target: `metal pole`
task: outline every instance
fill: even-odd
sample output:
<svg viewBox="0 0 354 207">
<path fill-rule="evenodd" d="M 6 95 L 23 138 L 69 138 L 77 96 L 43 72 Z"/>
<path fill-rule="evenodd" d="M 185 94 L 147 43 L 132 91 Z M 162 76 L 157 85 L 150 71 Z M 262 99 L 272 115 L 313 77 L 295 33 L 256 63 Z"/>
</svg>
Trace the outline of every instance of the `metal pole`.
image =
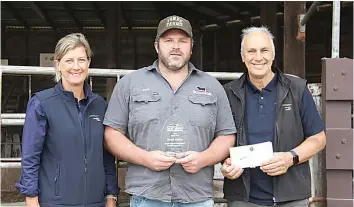
<svg viewBox="0 0 354 207">
<path fill-rule="evenodd" d="M 316 1 L 312 3 L 312 4 L 306 13 L 304 17 L 301 22 L 300 21 L 301 26 L 305 25 L 311 16 L 316 10 L 317 12 L 317 6 L 319 5 L 320 1 Z"/>
<path fill-rule="evenodd" d="M 3 74 L 22 75 L 53 75 L 55 74 L 55 70 L 51 67 L 46 67 L 24 66 L 2 66 L 2 70 Z M 136 70 L 113 69 L 91 69 L 87 72 L 89 76 L 108 77 L 117 77 L 117 75 L 124 76 Z M 210 75 L 219 80 L 233 80 L 238 78 L 243 74 L 241 73 L 219 72 L 206 72 Z"/>
<path fill-rule="evenodd" d="M 31 94 L 31 82 L 32 78 L 31 77 L 33 76 L 29 75 L 28 76 L 28 96 L 29 98 L 27 99 L 30 99 L 32 95 Z"/>
<path fill-rule="evenodd" d="M 25 119 L 1 119 L 1 125 L 4 126 L 23 126 L 25 121 Z"/>
<path fill-rule="evenodd" d="M 1 65 L 3 74 L 20 75 L 55 75 L 55 71 L 53 67 L 46 67 L 26 66 L 2 66 Z M 124 75 L 126 75 L 136 70 L 113 69 L 106 69 L 90 68 L 88 72 L 89 77 L 90 76 L 109 77 L 116 77 L 117 74 Z"/>
<path fill-rule="evenodd" d="M 339 53 L 340 29 L 340 7 L 341 2 L 339 1 L 333 1 L 333 9 L 332 28 L 332 53 L 331 57 L 334 58 L 339 58 Z"/>
<path fill-rule="evenodd" d="M 1 108 L 2 104 L 1 102 L 2 92 L 2 68 L 0 68 L 0 115 L 1 115 L 2 112 L 1 113 L 2 108 L 1 110 L 2 106 Z M 1 116 L 0 117 L 0 131 L 3 131 L 1 129 L 2 128 L 1 126 L 2 120 Z M 0 132 L 0 143 L 2 139 L 1 135 L 2 133 Z"/>
<path fill-rule="evenodd" d="M 0 162 L 0 168 L 21 168 L 21 162 Z"/>
<path fill-rule="evenodd" d="M 2 113 L 1 116 L 2 119 L 25 119 L 26 114 L 24 113 Z"/>
</svg>

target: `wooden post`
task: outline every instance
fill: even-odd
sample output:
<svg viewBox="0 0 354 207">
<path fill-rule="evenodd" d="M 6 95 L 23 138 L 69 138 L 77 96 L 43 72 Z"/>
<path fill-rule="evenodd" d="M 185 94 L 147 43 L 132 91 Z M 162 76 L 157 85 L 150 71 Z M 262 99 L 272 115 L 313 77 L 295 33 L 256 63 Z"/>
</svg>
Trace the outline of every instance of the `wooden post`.
<svg viewBox="0 0 354 207">
<path fill-rule="evenodd" d="M 122 19 L 121 2 L 109 2 L 109 5 L 107 14 L 107 18 L 106 23 L 107 21 L 108 35 L 107 42 L 109 50 L 107 56 L 108 64 L 108 68 L 119 69 L 121 68 L 121 57 L 120 53 L 121 49 L 121 25 Z M 118 204 L 122 200 L 128 199 L 125 193 L 125 186 L 126 168 L 117 168 L 117 181 L 120 188 L 121 192 L 118 198 Z M 116 83 L 116 78 L 107 78 L 106 95 L 107 101 L 109 101 L 114 87 Z"/>
<path fill-rule="evenodd" d="M 285 1 L 284 4 L 284 72 L 298 76 L 304 78 L 305 76 L 305 43 L 298 40 L 296 38 L 298 34 L 298 15 L 306 13 L 305 8 L 306 10 L 306 2 L 301 2 Z"/>
<path fill-rule="evenodd" d="M 273 35 L 274 35 L 275 39 L 274 42 L 276 55 L 279 50 L 278 51 L 279 46 L 279 41 L 277 37 L 277 14 L 276 16 L 277 10 L 277 3 L 279 2 L 262 2 L 261 4 L 260 17 L 261 25 L 268 27 Z M 274 66 L 279 67 L 279 58 L 282 56 L 277 55 L 273 63 Z"/>
<path fill-rule="evenodd" d="M 108 32 L 107 45 L 109 45 L 109 49 L 107 52 L 107 64 L 108 68 L 112 69 L 116 69 L 120 68 L 121 64 L 120 52 L 121 32 L 121 19 L 122 21 L 121 14 L 121 3 L 119 2 L 109 2 L 109 5 L 107 13 L 107 26 Z M 110 100 L 111 94 L 116 83 L 116 79 L 114 78 L 107 78 L 106 93 L 106 98 L 108 102 Z"/>
<path fill-rule="evenodd" d="M 213 49 L 213 71 L 216 72 L 218 71 L 219 59 L 218 42 L 217 44 L 218 40 L 218 31 L 214 31 L 213 34 L 213 44 L 214 42 Z"/>
<path fill-rule="evenodd" d="M 1 57 L 2 59 L 7 58 L 9 57 L 7 57 L 6 46 L 6 38 L 7 40 L 6 36 L 7 38 L 6 26 L 3 24 L 1 27 L 1 35 L 2 33 L 1 42 Z"/>
<path fill-rule="evenodd" d="M 134 54 L 133 56 L 134 60 L 133 65 L 134 63 L 134 69 L 137 69 L 138 67 L 138 63 L 137 56 L 138 52 L 136 51 L 138 51 L 138 47 L 137 42 L 138 34 L 136 32 L 132 31 L 133 39 Z"/>
</svg>

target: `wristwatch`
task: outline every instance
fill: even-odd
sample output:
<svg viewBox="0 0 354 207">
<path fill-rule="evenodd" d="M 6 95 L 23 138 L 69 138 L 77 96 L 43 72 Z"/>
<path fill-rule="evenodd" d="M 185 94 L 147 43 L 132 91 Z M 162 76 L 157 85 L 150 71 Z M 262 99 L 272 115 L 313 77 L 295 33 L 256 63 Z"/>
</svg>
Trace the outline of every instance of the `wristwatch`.
<svg viewBox="0 0 354 207">
<path fill-rule="evenodd" d="M 299 156 L 296 154 L 297 153 L 292 150 L 290 150 L 291 155 L 292 153 L 293 159 L 293 165 L 295 165 L 299 163 Z"/>
</svg>

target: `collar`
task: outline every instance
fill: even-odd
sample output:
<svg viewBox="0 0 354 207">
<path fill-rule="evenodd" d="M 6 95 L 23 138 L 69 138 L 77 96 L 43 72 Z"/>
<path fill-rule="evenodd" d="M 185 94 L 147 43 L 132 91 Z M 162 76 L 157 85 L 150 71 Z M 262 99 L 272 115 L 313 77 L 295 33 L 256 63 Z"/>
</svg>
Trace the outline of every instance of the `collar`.
<svg viewBox="0 0 354 207">
<path fill-rule="evenodd" d="M 277 68 L 272 66 L 272 71 L 276 73 L 277 75 L 277 79 L 274 81 L 278 84 L 279 83 L 285 86 L 285 87 L 289 87 L 290 82 L 291 82 L 281 70 Z M 245 85 L 246 79 L 248 75 L 248 72 L 245 72 L 240 78 L 231 82 L 230 87 L 231 89 L 235 91 L 243 89 Z"/>
<path fill-rule="evenodd" d="M 274 76 L 270 82 L 265 86 L 267 87 L 264 87 L 265 90 L 270 91 L 276 91 L 277 81 L 278 78 L 277 71 L 272 71 L 274 72 Z M 246 82 L 249 87 L 251 90 L 253 94 L 257 93 L 259 90 L 250 80 L 248 75 L 246 75 Z"/>
<path fill-rule="evenodd" d="M 67 100 L 75 100 L 76 98 L 74 96 L 73 92 L 71 91 L 64 90 L 61 79 L 56 85 L 55 87 L 57 90 L 62 96 L 64 98 Z M 84 83 L 84 99 L 88 100 L 94 97 L 95 95 L 91 90 L 90 86 L 86 80 Z"/>
</svg>

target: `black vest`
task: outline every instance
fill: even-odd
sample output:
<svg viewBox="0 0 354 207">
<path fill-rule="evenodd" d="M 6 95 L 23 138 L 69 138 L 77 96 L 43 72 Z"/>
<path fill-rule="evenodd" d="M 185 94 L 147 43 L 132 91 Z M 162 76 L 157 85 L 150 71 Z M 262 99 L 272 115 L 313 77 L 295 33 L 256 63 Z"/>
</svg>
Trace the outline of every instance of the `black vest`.
<svg viewBox="0 0 354 207">
<path fill-rule="evenodd" d="M 273 148 L 275 152 L 286 152 L 300 145 L 305 140 L 300 113 L 301 101 L 304 90 L 306 86 L 306 80 L 290 75 L 285 75 L 279 70 L 274 68 L 278 74 L 276 113 L 275 130 L 275 135 L 273 143 Z M 311 197 L 311 180 L 308 160 L 307 162 L 290 167 L 286 173 L 280 176 L 273 177 L 273 193 L 277 202 L 305 199 Z M 245 85 L 247 72 L 238 79 L 228 83 L 224 87 L 230 102 L 232 112 L 237 130 L 236 141 L 237 146 L 247 145 L 245 129 Z M 234 180 L 224 179 L 224 197 L 231 201 L 237 200 L 248 202 L 250 190 L 250 172 L 246 168 L 240 178 Z"/>
</svg>

